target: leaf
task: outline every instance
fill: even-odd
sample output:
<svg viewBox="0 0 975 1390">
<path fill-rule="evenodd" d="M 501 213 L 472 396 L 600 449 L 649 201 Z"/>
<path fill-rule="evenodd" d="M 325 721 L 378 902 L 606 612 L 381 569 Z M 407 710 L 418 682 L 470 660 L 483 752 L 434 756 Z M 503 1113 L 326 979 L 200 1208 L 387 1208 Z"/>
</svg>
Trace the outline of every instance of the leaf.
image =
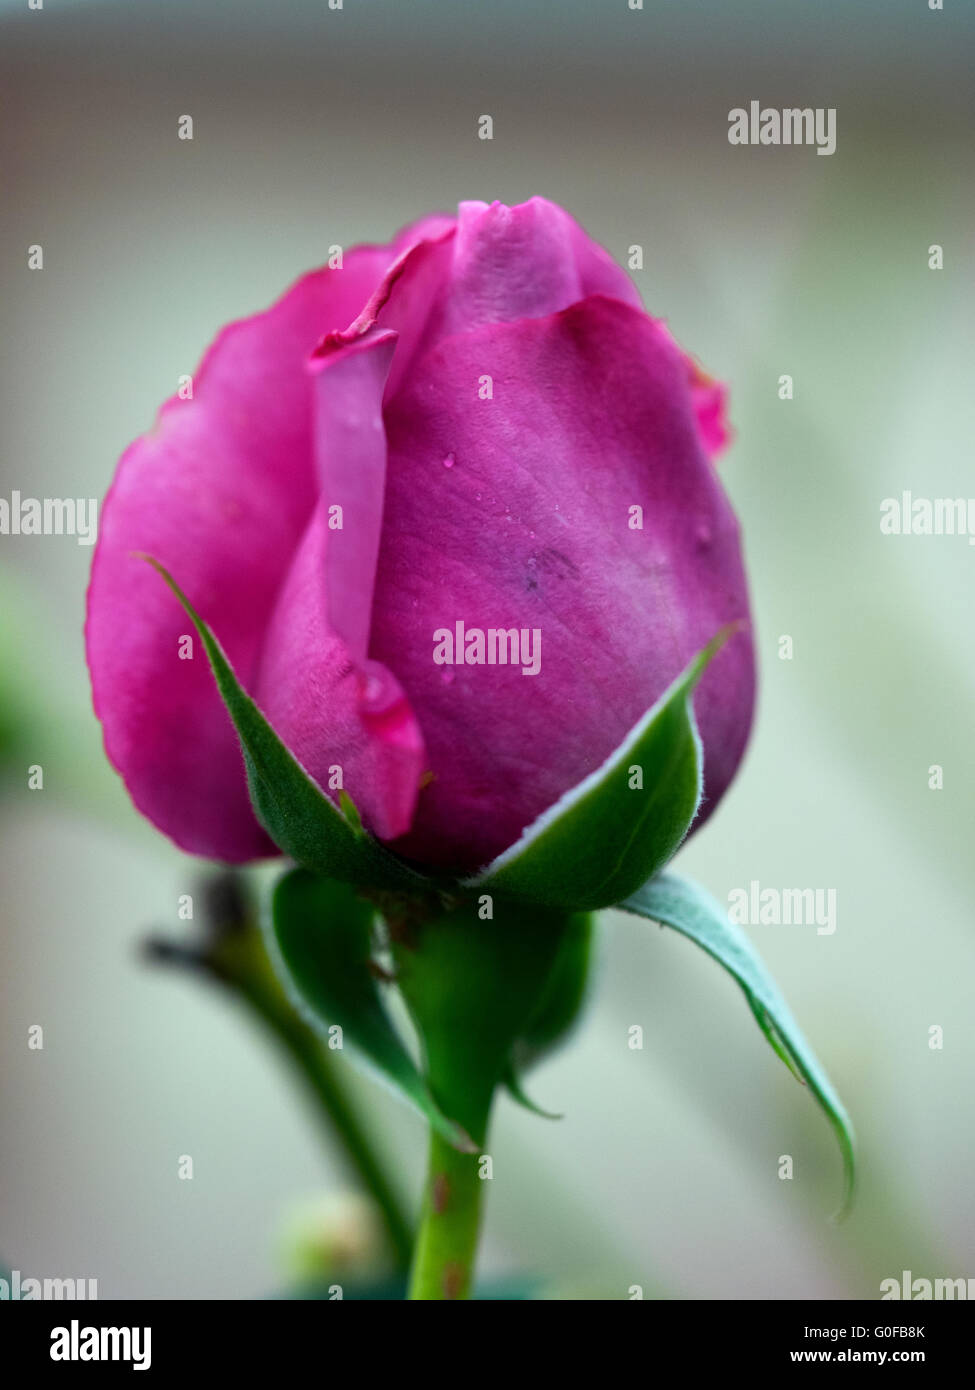
<svg viewBox="0 0 975 1390">
<path fill-rule="evenodd" d="M 562 1118 L 541 1108 L 526 1095 L 522 1082 L 523 1075 L 543 1057 L 560 1047 L 578 1021 L 585 1002 L 589 978 L 595 920 L 591 914 L 580 913 L 572 916 L 569 920 L 542 995 L 529 1020 L 514 1043 L 505 1085 L 514 1100 L 528 1109 L 547 1118 Z"/>
<path fill-rule="evenodd" d="M 843 1156 L 845 1187 L 843 1202 L 835 1217 L 845 1215 L 851 1205 L 855 1183 L 855 1138 L 851 1122 L 840 1099 L 800 1029 L 771 976 L 744 932 L 730 920 L 723 908 L 699 886 L 671 875 L 662 875 L 646 884 L 618 907 L 671 927 L 697 943 L 737 980 L 762 1031 L 778 1055 L 802 1082 L 807 1083 L 827 1116 L 837 1138 Z"/>
<path fill-rule="evenodd" d="M 515 843 L 465 886 L 481 891 L 504 892 L 539 904 L 576 910 L 593 910 L 613 905 L 635 891 L 666 864 L 680 846 L 697 812 L 702 792 L 701 748 L 691 705 L 691 694 L 712 657 L 736 627 L 725 628 L 693 661 L 630 732 L 608 760 L 540 816 Z M 641 786 L 631 787 L 632 769 L 641 768 Z"/>
<path fill-rule="evenodd" d="M 465 1132 L 442 1113 L 396 1031 L 383 1004 L 371 961 L 374 908 L 349 887 L 298 868 L 285 874 L 275 886 L 272 901 L 272 922 L 286 982 L 302 1009 L 319 1028 L 337 1024 L 365 1059 L 427 1119 L 449 1143 L 464 1152 L 474 1148 Z"/>
<path fill-rule="evenodd" d="M 347 796 L 340 811 L 309 775 L 278 737 L 253 700 L 244 692 L 217 640 L 165 568 L 149 556 L 143 556 L 169 585 L 194 625 L 204 645 L 219 690 L 240 740 L 254 812 L 276 845 L 298 863 L 321 874 L 348 882 L 380 887 L 416 889 L 426 881 L 396 859 L 362 830 L 358 814 Z"/>
<path fill-rule="evenodd" d="M 523 1072 L 561 1044 L 577 1021 L 585 1000 L 588 982 L 595 920 L 590 913 L 578 913 L 569 919 L 541 999 L 516 1043 L 514 1056 L 519 1072 Z"/>
<path fill-rule="evenodd" d="M 518 1104 L 530 1112 L 542 1118 L 553 1120 L 558 1120 L 564 1118 L 562 1114 L 545 1110 L 535 1102 L 526 1094 L 519 1076 L 514 1066 L 510 1065 L 503 1078 L 503 1083 L 511 1098 Z"/>
</svg>

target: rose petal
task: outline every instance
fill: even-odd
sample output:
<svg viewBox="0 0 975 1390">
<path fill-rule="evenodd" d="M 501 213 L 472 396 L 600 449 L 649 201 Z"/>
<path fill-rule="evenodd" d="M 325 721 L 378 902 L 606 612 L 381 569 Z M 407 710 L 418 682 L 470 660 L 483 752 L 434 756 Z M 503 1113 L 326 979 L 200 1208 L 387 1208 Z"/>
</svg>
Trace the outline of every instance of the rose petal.
<svg viewBox="0 0 975 1390">
<path fill-rule="evenodd" d="M 736 521 L 699 441 L 684 360 L 660 326 L 619 300 L 598 296 L 546 318 L 494 325 L 443 340 L 414 370 L 385 413 L 390 452 L 384 527 L 377 578 L 371 653 L 398 676 L 422 725 L 434 781 L 421 793 L 413 830 L 397 847 L 411 856 L 466 869 L 482 864 L 513 842 L 526 825 L 603 761 L 697 651 L 727 622 L 749 618 Z M 733 774 L 747 737 L 755 689 L 751 638 L 743 632 L 730 640 L 704 676 L 695 704 L 705 744 L 706 816 Z M 541 672 L 527 677 L 518 666 L 438 666 L 433 663 L 434 632 L 459 620 L 469 628 L 540 629 L 542 636 Z M 485 373 L 495 381 L 494 400 L 480 400 L 473 385 Z M 643 508 L 643 530 L 629 529 L 633 506 Z"/>
<path fill-rule="evenodd" d="M 707 455 L 715 459 L 731 441 L 732 431 L 727 419 L 728 393 L 726 385 L 710 376 L 695 357 L 680 348 L 664 320 L 658 320 L 658 326 L 682 353 L 700 438 Z"/>
<path fill-rule="evenodd" d="M 640 296 L 625 272 L 560 207 L 538 196 L 514 207 L 469 201 L 460 204 L 456 224 L 432 223 L 421 242 L 413 242 L 389 268 L 379 286 L 345 332 L 330 335 L 319 351 L 350 343 L 378 325 L 395 331 L 400 338 L 387 383 L 386 401 L 393 399 L 415 364 L 443 338 L 488 324 L 546 315 L 566 307 L 588 294 L 607 293 L 639 308 Z"/>
<path fill-rule="evenodd" d="M 368 829 L 385 840 L 404 833 L 410 825 L 425 761 L 421 732 L 398 682 L 380 662 L 360 660 L 329 623 L 325 576 L 333 571 L 328 553 L 342 533 L 329 529 L 328 501 L 321 501 L 297 551 L 267 630 L 255 689 L 256 700 L 270 723 L 309 775 L 336 799 L 339 786 L 352 797 Z"/>
<path fill-rule="evenodd" d="M 87 642 L 96 711 L 102 720 L 107 754 L 122 775 L 137 806 L 184 849 L 234 862 L 274 851 L 250 809 L 238 741 L 197 642 L 191 659 L 180 659 L 180 640 L 189 625 L 177 601 L 155 573 L 132 552 L 149 553 L 170 571 L 216 634 L 243 684 L 250 689 L 263 632 L 277 592 L 316 503 L 307 354 L 325 329 L 348 321 L 380 278 L 390 258 L 389 249 L 371 248 L 346 254 L 344 269 L 308 274 L 268 311 L 224 328 L 195 375 L 193 400 L 172 399 L 163 407 L 154 430 L 127 449 L 103 508 L 88 598 Z"/>
<path fill-rule="evenodd" d="M 483 325 L 545 315 L 567 307 L 590 293 L 609 293 L 639 306 L 639 295 L 626 274 L 585 233 L 563 209 L 543 198 L 537 197 L 512 208 L 499 203 L 462 202 L 459 207 L 448 283 L 437 326 L 437 336 L 447 336 Z"/>
<path fill-rule="evenodd" d="M 365 659 L 368 648 L 375 572 L 379 548 L 385 493 L 386 445 L 382 413 L 383 392 L 396 343 L 396 334 L 390 330 L 374 329 L 344 345 L 340 336 L 317 349 L 309 364 L 313 380 L 315 423 L 315 453 L 320 495 L 327 508 L 336 510 L 323 551 L 325 601 L 329 628 L 343 640 L 354 659 Z"/>
</svg>

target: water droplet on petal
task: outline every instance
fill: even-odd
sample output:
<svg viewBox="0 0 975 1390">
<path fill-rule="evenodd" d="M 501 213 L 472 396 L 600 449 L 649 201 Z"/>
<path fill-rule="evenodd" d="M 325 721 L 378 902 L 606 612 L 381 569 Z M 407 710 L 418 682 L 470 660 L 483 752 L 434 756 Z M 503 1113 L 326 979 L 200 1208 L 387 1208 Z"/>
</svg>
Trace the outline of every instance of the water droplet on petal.
<svg viewBox="0 0 975 1390">
<path fill-rule="evenodd" d="M 451 452 L 444 457 L 443 462 L 444 467 L 449 469 L 453 467 L 455 463 L 455 455 Z"/>
</svg>

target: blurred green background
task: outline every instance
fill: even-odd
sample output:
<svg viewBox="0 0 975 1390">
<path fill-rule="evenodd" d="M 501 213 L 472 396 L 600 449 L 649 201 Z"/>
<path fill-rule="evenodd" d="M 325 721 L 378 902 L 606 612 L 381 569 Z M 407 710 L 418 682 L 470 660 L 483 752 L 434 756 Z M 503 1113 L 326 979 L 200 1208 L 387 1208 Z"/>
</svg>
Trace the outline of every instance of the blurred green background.
<svg viewBox="0 0 975 1390">
<path fill-rule="evenodd" d="M 647 0 L 641 12 L 621 0 L 497 0 L 489 6 L 438 0 L 291 0 L 271 6 L 234 0 L 49 1 L 35 13 L 23 1 L 0 6 L 4 220 L 0 269 L 4 332 L 0 495 L 102 496 L 118 457 L 225 321 L 261 309 L 333 244 L 386 240 L 403 221 L 469 197 L 517 202 L 537 192 L 561 202 L 618 258 L 642 243 L 644 300 L 730 389 L 737 440 L 720 467 L 744 526 L 763 674 L 758 724 L 744 769 L 721 809 L 677 861 L 720 899 L 746 885 L 836 888 L 837 932 L 770 925 L 748 928 L 853 1113 L 863 1147 L 860 1203 L 845 1227 L 827 1224 L 840 1189 L 839 1160 L 820 1112 L 768 1049 L 733 983 L 689 943 L 634 919 L 606 918 L 591 1015 L 570 1046 L 534 1077 L 533 1095 L 566 1118 L 552 1124 L 501 1103 L 482 1269 L 498 1275 L 532 1270 L 556 1293 L 727 1298 L 874 1297 L 888 1275 L 975 1276 L 971 1166 L 975 1138 L 972 891 L 975 552 L 962 537 L 883 537 L 879 503 L 906 488 L 931 498 L 974 494 L 972 64 L 975 7 L 952 0 L 937 14 L 923 1 Z M 253 1297 L 281 1284 L 280 1233 L 293 1201 L 347 1185 L 338 1153 L 326 1156 L 293 1080 L 241 1011 L 189 979 L 147 968 L 136 948 L 150 925 L 180 934 L 176 903 L 199 869 L 137 816 L 103 757 L 85 675 L 81 631 L 90 551 L 68 537 L 0 537 L 0 895 L 0 1261 L 34 1275 L 98 1277 L 100 1296 Z M 730 147 L 727 111 L 755 99 L 769 106 L 837 107 L 837 150 Z M 425 1146 L 419 1122 L 368 1083 L 357 1088 L 394 1152 L 405 1193 L 418 1195 Z M 44 245 L 44 271 L 27 271 L 27 246 Z M 475 138 L 479 114 L 494 116 L 494 142 Z M 27 790 L 27 766 L 44 765 L 44 791 Z M 178 1155 L 194 1156 L 194 1181 L 177 1180 Z M 944 245 L 945 270 L 928 270 L 930 244 Z M 176 139 L 180 115 L 194 116 L 194 141 Z M 778 1180 L 779 1155 L 795 1157 L 795 1179 Z M 794 376 L 795 400 L 778 399 L 779 375 Z M 644 1027 L 644 1051 L 627 1049 L 630 1025 Z M 27 1028 L 40 1023 L 46 1046 L 28 1051 Z M 927 788 L 933 763 L 944 766 L 944 790 Z M 793 637 L 794 659 L 778 659 L 779 635 Z M 930 1026 L 944 1028 L 944 1050 L 928 1048 Z"/>
</svg>

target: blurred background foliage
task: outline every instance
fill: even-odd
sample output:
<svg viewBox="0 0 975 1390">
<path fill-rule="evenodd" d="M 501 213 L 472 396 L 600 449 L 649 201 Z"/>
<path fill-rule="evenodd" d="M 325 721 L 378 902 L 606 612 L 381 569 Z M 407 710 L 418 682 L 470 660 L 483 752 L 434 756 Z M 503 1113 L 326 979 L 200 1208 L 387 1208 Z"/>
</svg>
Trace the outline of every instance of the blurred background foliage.
<svg viewBox="0 0 975 1390">
<path fill-rule="evenodd" d="M 931 497 L 973 493 L 971 72 L 975 10 L 950 0 L 939 15 L 920 0 L 725 3 L 721 0 L 571 0 L 460 5 L 444 0 L 347 0 L 339 12 L 316 0 L 153 0 L 48 4 L 1 6 L 4 363 L 0 495 L 102 496 L 118 457 L 226 320 L 261 309 L 333 244 L 383 240 L 412 216 L 469 197 L 516 202 L 538 191 L 561 202 L 620 259 L 642 244 L 644 300 L 731 390 L 737 440 L 721 469 L 744 526 L 762 668 L 760 714 L 748 761 L 723 807 L 677 861 L 722 900 L 739 885 L 836 888 L 837 933 L 782 926 L 749 929 L 853 1113 L 863 1145 L 860 1204 L 841 1229 L 826 1223 L 839 1191 L 838 1164 L 826 1123 L 770 1052 L 726 976 L 685 942 L 633 919 L 605 918 L 591 1015 L 568 1049 L 539 1068 L 531 1094 L 566 1118 L 550 1123 L 500 1103 L 483 1267 L 492 1278 L 531 1275 L 545 1295 L 623 1296 L 636 1283 L 651 1297 L 877 1297 L 882 1277 L 973 1275 L 973 1024 L 972 607 L 975 555 L 963 538 L 882 537 L 879 503 L 906 488 Z M 67 537 L 0 537 L 0 1258 L 27 1273 L 98 1278 L 100 1296 L 254 1296 L 307 1275 L 317 1216 L 296 1236 L 294 1210 L 348 1184 L 339 1151 L 326 1156 L 299 1087 L 241 1008 L 187 978 L 149 968 L 137 948 L 150 925 L 178 936 L 177 904 L 200 870 L 137 816 L 102 755 L 82 658 L 83 598 L 91 552 Z M 749 103 L 837 107 L 837 152 L 728 146 L 727 111 Z M 386 1137 L 404 1194 L 418 1194 L 425 1141 L 411 1113 L 353 1076 L 355 1096 Z M 44 244 L 44 272 L 27 272 L 27 246 Z M 494 142 L 474 138 L 479 114 L 494 115 Z M 945 270 L 928 270 L 929 244 L 945 246 Z M 194 116 L 194 142 L 176 140 L 181 114 Z M 44 766 L 44 791 L 26 789 L 30 764 Z M 44 1026 L 44 1051 L 27 1050 L 27 1028 Z M 777 398 L 782 373 L 795 378 L 795 400 Z M 181 1154 L 194 1157 L 193 1181 L 176 1177 Z M 630 1025 L 643 1026 L 644 1050 L 627 1049 Z M 794 1180 L 778 1179 L 781 1154 L 794 1156 Z M 927 789 L 933 763 L 944 766 L 944 790 Z M 793 637 L 794 659 L 778 660 L 779 635 Z M 928 1049 L 933 1024 L 944 1028 L 944 1050 Z"/>
</svg>

